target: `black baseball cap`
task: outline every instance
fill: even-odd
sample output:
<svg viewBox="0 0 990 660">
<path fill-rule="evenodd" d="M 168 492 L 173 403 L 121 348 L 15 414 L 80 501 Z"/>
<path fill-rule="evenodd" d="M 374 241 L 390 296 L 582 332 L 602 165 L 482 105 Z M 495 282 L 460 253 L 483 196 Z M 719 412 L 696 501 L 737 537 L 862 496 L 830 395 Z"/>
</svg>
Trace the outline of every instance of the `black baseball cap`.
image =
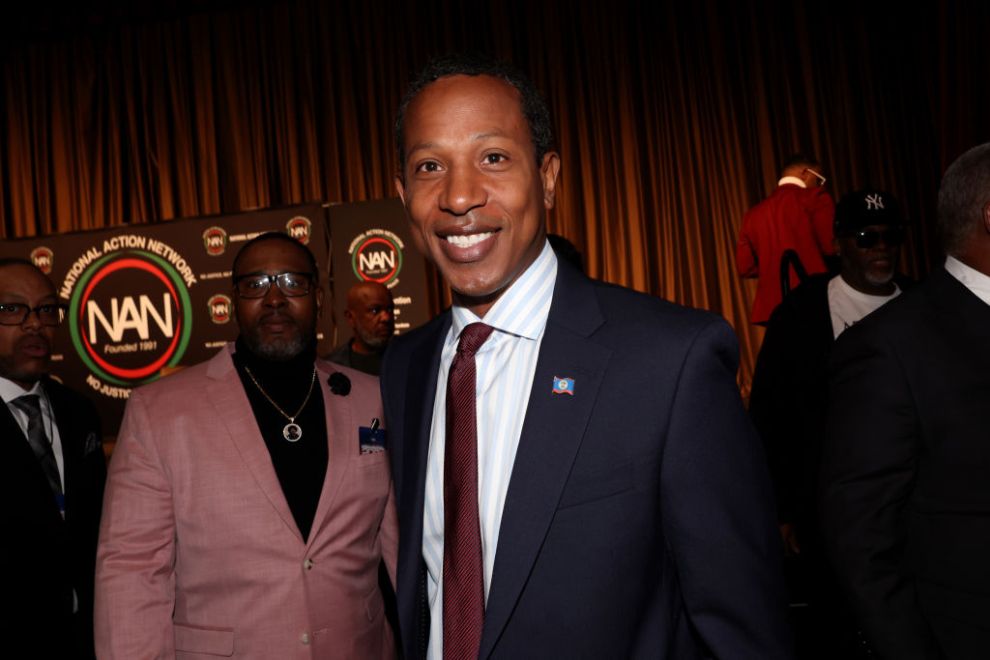
<svg viewBox="0 0 990 660">
<path fill-rule="evenodd" d="M 901 208 L 895 197 L 886 191 L 874 189 L 863 189 L 845 195 L 836 206 L 834 218 L 834 231 L 836 236 L 847 236 L 855 233 L 867 226 L 880 225 L 902 228 L 905 223 Z"/>
</svg>

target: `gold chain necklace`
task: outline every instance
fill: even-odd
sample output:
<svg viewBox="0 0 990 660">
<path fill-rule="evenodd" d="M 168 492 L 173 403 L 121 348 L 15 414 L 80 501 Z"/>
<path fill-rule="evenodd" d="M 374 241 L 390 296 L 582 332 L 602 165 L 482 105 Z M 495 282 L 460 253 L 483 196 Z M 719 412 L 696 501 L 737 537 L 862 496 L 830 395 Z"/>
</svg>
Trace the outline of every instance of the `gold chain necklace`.
<svg viewBox="0 0 990 660">
<path fill-rule="evenodd" d="M 260 392 L 288 422 L 283 428 L 283 437 L 289 442 L 297 442 L 302 436 L 302 430 L 300 426 L 294 422 L 295 418 L 299 416 L 309 401 L 313 390 L 316 378 L 316 368 L 314 365 L 310 386 L 304 401 L 295 414 L 291 416 L 286 413 L 267 393 L 253 375 L 248 367 L 244 364 L 244 369 L 250 379 Z"/>
</svg>

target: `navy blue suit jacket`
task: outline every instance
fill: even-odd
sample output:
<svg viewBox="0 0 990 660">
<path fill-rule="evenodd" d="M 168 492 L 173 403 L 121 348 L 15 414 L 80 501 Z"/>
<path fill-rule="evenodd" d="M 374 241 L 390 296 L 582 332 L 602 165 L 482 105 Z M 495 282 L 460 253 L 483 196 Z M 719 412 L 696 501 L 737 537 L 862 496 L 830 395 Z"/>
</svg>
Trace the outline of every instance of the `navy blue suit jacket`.
<svg viewBox="0 0 990 660">
<path fill-rule="evenodd" d="M 588 279 L 561 261 L 503 514 L 479 657 L 718 658 L 780 658 L 790 656 L 779 548 L 764 454 L 743 410 L 735 383 L 737 348 L 731 329 L 718 317 Z M 441 349 L 452 319 L 449 312 L 392 342 L 384 362 L 382 383 L 400 522 L 400 543 L 397 591 L 402 646 L 407 659 L 424 655 L 428 628 L 422 543 L 425 476 L 434 396 Z M 552 394 L 553 376 L 574 378 L 574 396 Z"/>
</svg>

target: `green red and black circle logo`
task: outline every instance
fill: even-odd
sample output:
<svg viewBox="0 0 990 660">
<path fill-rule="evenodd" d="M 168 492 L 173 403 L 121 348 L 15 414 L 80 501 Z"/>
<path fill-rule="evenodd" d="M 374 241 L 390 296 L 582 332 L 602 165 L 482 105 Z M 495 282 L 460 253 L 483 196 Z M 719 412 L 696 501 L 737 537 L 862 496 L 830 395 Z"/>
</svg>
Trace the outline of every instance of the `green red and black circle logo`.
<svg viewBox="0 0 990 660">
<path fill-rule="evenodd" d="M 352 241 L 349 251 L 351 255 L 353 272 L 359 280 L 376 282 L 389 286 L 396 281 L 402 269 L 403 257 L 403 244 L 397 235 L 390 231 L 381 229 L 373 229 L 361 234 Z"/>
<path fill-rule="evenodd" d="M 50 274 L 53 266 L 54 258 L 53 252 L 49 247 L 39 246 L 31 251 L 30 255 L 30 259 L 34 265 L 46 275 Z"/>
<path fill-rule="evenodd" d="M 192 308 L 185 283 L 173 266 L 157 255 L 142 250 L 125 250 L 107 255 L 92 263 L 80 276 L 73 291 L 69 306 L 69 325 L 72 341 L 81 359 L 96 376 L 116 385 L 135 386 L 159 379 L 162 368 L 177 366 L 189 343 L 192 327 Z"/>
</svg>

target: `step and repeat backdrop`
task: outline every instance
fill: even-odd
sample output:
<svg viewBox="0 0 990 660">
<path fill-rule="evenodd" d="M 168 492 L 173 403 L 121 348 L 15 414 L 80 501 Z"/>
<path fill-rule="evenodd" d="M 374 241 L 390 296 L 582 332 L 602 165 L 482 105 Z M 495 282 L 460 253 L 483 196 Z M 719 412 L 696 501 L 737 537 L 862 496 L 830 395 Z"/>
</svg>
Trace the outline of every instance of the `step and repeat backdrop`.
<svg viewBox="0 0 990 660">
<path fill-rule="evenodd" d="M 98 405 L 107 436 L 116 434 L 126 401 L 132 389 L 166 376 L 173 371 L 205 360 L 238 335 L 232 312 L 231 270 L 234 257 L 245 242 L 266 231 L 285 232 L 311 248 L 321 268 L 321 284 L 332 297 L 332 304 L 325 304 L 318 332 L 318 354 L 324 355 L 351 336 L 343 315 L 347 289 L 361 280 L 379 281 L 390 289 L 396 302 L 396 334 L 429 320 L 425 262 L 419 253 L 409 247 L 408 226 L 399 200 L 332 205 L 312 204 L 227 215 L 169 221 L 151 225 L 137 225 L 0 242 L 0 256 L 29 258 L 52 279 L 60 302 L 68 306 L 67 318 L 57 331 L 53 354 L 52 375 L 90 398 Z"/>
</svg>

